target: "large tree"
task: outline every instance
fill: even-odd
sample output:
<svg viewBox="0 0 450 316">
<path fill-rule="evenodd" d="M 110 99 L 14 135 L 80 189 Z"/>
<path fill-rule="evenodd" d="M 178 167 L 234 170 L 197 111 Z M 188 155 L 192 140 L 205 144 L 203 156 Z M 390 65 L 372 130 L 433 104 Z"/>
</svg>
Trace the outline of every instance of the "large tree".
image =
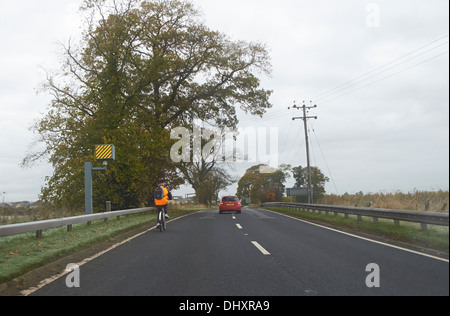
<svg viewBox="0 0 450 316">
<path fill-rule="evenodd" d="M 281 165 L 276 171 L 269 173 L 265 173 L 261 172 L 261 168 L 265 165 L 257 165 L 247 169 L 243 177 L 239 180 L 238 185 L 237 194 L 241 200 L 246 198 L 250 198 L 252 203 L 275 202 L 281 202 L 284 194 L 285 188 L 284 184 L 289 175 L 290 165 Z"/>
<path fill-rule="evenodd" d="M 185 177 L 186 181 L 190 184 L 195 191 L 196 195 L 196 201 L 201 204 L 210 205 L 216 203 L 219 197 L 219 192 L 225 189 L 236 181 L 225 168 L 213 164 L 203 160 L 181 167 L 180 169 Z"/>
<path fill-rule="evenodd" d="M 325 185 L 330 179 L 322 173 L 322 171 L 317 167 L 311 166 L 311 184 L 313 192 L 313 201 L 317 201 L 317 200 L 325 195 Z M 296 180 L 295 187 L 308 187 L 308 169 L 305 167 L 299 166 L 292 168 L 293 178 Z M 304 197 L 297 197 L 297 202 L 306 202 L 308 198 Z"/>
<path fill-rule="evenodd" d="M 209 205 L 217 202 L 220 191 L 225 189 L 229 186 L 238 181 L 226 170 L 231 168 L 231 164 L 226 161 L 231 161 L 233 153 L 224 151 L 222 135 L 218 132 L 204 128 L 193 126 L 193 137 L 185 145 L 193 149 L 189 154 L 189 162 L 181 161 L 177 166 L 187 183 L 191 185 L 196 194 L 196 201 L 202 204 Z"/>
<path fill-rule="evenodd" d="M 189 1 L 165 0 L 146 1 L 128 0 L 85 0 L 81 8 L 86 21 L 82 38 L 79 44 L 68 43 L 64 46 L 63 63 L 60 70 L 49 75 L 43 89 L 53 95 L 48 113 L 35 124 L 35 128 L 45 146 L 43 150 L 28 154 L 24 161 L 25 166 L 46 155 L 54 167 L 54 174 L 47 178 L 47 185 L 42 189 L 41 198 L 61 206 L 83 207 L 83 161 L 93 161 L 93 152 L 95 144 L 112 143 L 117 147 L 116 162 L 110 164 L 107 172 L 96 174 L 94 181 L 94 200 L 110 199 L 116 207 L 135 207 L 150 201 L 153 189 L 159 178 L 165 177 L 173 188 L 184 181 L 176 175 L 176 165 L 170 159 L 170 129 L 191 124 L 196 120 L 202 120 L 219 127 L 235 127 L 238 122 L 236 106 L 248 113 L 262 116 L 270 106 L 269 97 L 272 92 L 261 88 L 258 74 L 270 74 L 270 61 L 266 48 L 260 44 L 232 40 L 219 32 L 211 30 L 203 24 L 198 10 Z"/>
</svg>

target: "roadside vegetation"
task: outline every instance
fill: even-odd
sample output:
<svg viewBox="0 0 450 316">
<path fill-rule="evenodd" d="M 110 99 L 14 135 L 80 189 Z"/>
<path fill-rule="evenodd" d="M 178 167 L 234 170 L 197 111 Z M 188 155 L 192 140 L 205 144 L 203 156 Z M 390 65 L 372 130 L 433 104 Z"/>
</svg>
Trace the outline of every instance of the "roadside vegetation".
<svg viewBox="0 0 450 316">
<path fill-rule="evenodd" d="M 373 223 L 373 219 L 364 217 L 359 221 L 356 216 L 349 215 L 347 219 L 343 214 L 333 215 L 319 214 L 284 208 L 266 208 L 268 209 L 301 219 L 315 223 L 342 229 L 357 233 L 361 233 L 397 242 L 408 244 L 416 247 L 430 249 L 448 256 L 449 250 L 449 228 L 445 227 L 429 225 L 427 230 L 421 230 L 420 224 L 401 222 L 400 226 L 395 226 L 392 220 L 379 219 L 377 224 Z"/>
<path fill-rule="evenodd" d="M 440 190 L 435 192 L 429 192 L 416 190 L 412 192 L 404 193 L 399 191 L 392 193 L 384 192 L 363 194 L 362 192 L 352 195 L 348 194 L 340 195 L 325 195 L 317 200 L 316 204 L 362 207 L 367 207 L 391 209 L 405 210 L 422 211 L 449 213 L 449 192 Z"/>
</svg>

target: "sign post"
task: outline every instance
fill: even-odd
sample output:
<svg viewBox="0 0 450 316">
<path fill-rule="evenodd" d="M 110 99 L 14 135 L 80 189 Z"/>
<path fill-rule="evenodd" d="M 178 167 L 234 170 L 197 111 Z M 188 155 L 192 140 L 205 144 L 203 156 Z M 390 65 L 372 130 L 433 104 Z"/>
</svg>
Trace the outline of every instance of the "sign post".
<svg viewBox="0 0 450 316">
<path fill-rule="evenodd" d="M 108 161 L 115 161 L 115 145 L 97 145 L 95 148 L 95 159 L 99 161 L 103 161 L 103 168 L 93 168 L 92 162 L 85 162 L 85 214 L 88 215 L 93 214 L 92 183 L 93 173 L 97 171 L 107 171 L 107 165 Z"/>
</svg>

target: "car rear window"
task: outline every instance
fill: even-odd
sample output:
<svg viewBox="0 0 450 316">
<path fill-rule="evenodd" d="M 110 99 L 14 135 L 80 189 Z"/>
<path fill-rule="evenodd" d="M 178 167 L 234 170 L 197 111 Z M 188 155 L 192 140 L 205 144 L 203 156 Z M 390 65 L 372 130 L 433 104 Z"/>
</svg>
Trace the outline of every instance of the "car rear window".
<svg viewBox="0 0 450 316">
<path fill-rule="evenodd" d="M 229 196 L 227 197 L 223 197 L 222 201 L 225 202 L 235 202 L 239 201 L 238 197 Z"/>
</svg>

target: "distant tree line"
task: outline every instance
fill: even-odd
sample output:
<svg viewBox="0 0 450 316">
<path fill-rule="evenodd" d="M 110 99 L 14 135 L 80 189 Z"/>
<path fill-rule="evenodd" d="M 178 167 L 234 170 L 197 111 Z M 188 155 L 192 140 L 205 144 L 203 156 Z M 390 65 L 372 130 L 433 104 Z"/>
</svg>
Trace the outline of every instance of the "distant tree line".
<svg viewBox="0 0 450 316">
<path fill-rule="evenodd" d="M 285 198 L 285 181 L 292 175 L 296 182 L 295 187 L 307 187 L 307 169 L 300 166 L 292 168 L 290 165 L 281 165 L 278 169 L 271 173 L 260 172 L 263 165 L 257 165 L 248 169 L 238 183 L 237 195 L 242 199 L 250 198 L 251 203 L 280 202 Z M 311 167 L 311 180 L 314 194 L 312 199 L 316 201 L 325 195 L 325 184 L 330 180 L 321 171 L 318 167 Z M 299 197 L 293 201 L 298 202 L 306 203 L 308 197 Z"/>
</svg>

